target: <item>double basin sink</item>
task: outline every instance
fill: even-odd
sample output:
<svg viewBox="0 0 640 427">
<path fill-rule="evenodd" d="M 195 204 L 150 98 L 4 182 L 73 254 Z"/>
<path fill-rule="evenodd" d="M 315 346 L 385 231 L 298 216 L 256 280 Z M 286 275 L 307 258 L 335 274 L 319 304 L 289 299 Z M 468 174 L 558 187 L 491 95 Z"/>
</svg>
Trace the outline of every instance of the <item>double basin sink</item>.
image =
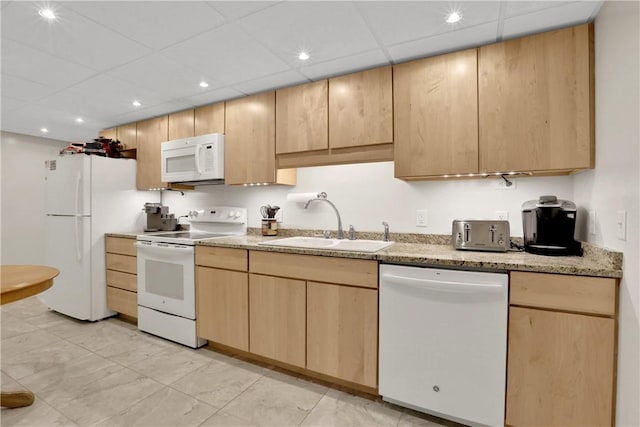
<svg viewBox="0 0 640 427">
<path fill-rule="evenodd" d="M 321 249 L 341 251 L 364 252 L 371 253 L 379 251 L 388 247 L 395 243 L 376 240 L 358 240 L 336 239 L 330 239 L 318 237 L 306 237 L 298 236 L 268 241 L 258 243 L 259 245 L 281 247 L 286 247 L 312 249 Z"/>
</svg>

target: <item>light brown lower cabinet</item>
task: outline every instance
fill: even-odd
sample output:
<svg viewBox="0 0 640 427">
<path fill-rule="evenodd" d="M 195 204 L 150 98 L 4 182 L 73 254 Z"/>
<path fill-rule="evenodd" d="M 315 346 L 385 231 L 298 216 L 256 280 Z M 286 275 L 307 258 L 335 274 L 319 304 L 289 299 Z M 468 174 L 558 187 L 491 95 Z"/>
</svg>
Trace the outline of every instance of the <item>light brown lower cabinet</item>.
<svg viewBox="0 0 640 427">
<path fill-rule="evenodd" d="M 137 318 L 137 262 L 135 242 L 135 238 L 125 238 L 105 236 L 105 251 L 107 298 L 107 306 L 112 310 L 130 317 Z"/>
<path fill-rule="evenodd" d="M 250 352 L 299 367 L 305 368 L 306 286 L 304 281 L 256 274 L 249 274 L 249 286 Z"/>
<path fill-rule="evenodd" d="M 378 293 L 376 289 L 366 289 L 348 286 L 313 282 L 307 283 L 307 369 L 374 388 L 377 386 L 377 377 Z"/>
<path fill-rule="evenodd" d="M 617 295 L 616 279 L 594 278 L 534 273 L 511 273 L 510 295 L 506 413 L 506 424 L 513 427 L 530 426 L 613 426 L 614 412 L 616 357 L 616 339 L 615 298 L 606 297 L 607 304 L 594 303 L 595 295 Z M 557 295 L 562 295 L 570 306 L 564 311 L 556 305 L 561 299 Z M 610 315 L 592 315 L 593 307 Z M 574 296 L 567 295 L 568 290 L 572 290 Z M 544 299 L 545 293 L 551 297 Z"/>
<path fill-rule="evenodd" d="M 197 266 L 196 271 L 196 317 L 197 335 L 202 338 L 245 351 L 249 351 L 248 276 L 246 272 L 233 271 Z"/>
</svg>

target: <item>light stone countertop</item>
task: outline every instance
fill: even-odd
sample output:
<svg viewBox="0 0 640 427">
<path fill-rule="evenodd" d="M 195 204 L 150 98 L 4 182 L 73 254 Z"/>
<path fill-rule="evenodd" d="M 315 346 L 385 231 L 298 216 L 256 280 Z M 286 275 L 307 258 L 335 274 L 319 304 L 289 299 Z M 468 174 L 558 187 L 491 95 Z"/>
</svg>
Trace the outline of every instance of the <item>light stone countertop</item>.
<svg viewBox="0 0 640 427">
<path fill-rule="evenodd" d="M 198 245 L 298 254 L 375 260 L 385 263 L 414 265 L 436 267 L 456 267 L 466 269 L 480 269 L 490 271 L 524 271 L 618 278 L 622 277 L 622 254 L 583 243 L 584 256 L 543 256 L 520 252 L 488 252 L 455 250 L 450 244 L 444 244 L 450 237 L 437 235 L 425 236 L 419 239 L 412 235 L 391 234 L 392 240 L 399 240 L 395 244 L 383 250 L 373 253 L 301 248 L 279 247 L 260 245 L 258 243 L 286 237 L 296 233 L 287 233 L 281 236 L 271 237 L 262 236 L 251 231 L 249 235 L 220 238 L 198 241 Z M 106 233 L 110 237 L 134 238 L 142 232 Z M 361 236 L 368 239 L 375 236 Z M 311 233 L 301 233 L 299 234 L 314 235 Z"/>
</svg>

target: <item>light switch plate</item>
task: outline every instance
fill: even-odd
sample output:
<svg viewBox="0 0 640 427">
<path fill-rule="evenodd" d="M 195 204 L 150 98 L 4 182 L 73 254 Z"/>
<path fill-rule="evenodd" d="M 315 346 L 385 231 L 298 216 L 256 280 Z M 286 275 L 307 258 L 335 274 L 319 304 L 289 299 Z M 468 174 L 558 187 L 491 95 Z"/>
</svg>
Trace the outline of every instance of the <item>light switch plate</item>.
<svg viewBox="0 0 640 427">
<path fill-rule="evenodd" d="M 281 223 L 283 222 L 283 211 L 284 210 L 280 209 L 276 212 L 275 219 L 276 217 L 276 222 Z"/>
<path fill-rule="evenodd" d="M 424 209 L 420 209 L 422 210 L 416 210 L 416 227 L 427 227 L 428 221 L 428 210 Z"/>
<path fill-rule="evenodd" d="M 626 241 L 627 214 L 627 211 L 623 210 L 617 211 L 616 218 L 616 222 L 617 238 L 620 240 Z"/>
</svg>

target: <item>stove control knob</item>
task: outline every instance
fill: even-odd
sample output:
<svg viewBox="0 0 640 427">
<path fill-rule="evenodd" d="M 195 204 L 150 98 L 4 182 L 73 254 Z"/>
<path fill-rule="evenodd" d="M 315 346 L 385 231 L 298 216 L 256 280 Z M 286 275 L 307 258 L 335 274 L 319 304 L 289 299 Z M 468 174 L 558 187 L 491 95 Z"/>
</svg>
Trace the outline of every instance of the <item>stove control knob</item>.
<svg viewBox="0 0 640 427">
<path fill-rule="evenodd" d="M 230 218 L 234 218 L 235 214 L 235 211 L 229 211 L 228 216 Z"/>
<path fill-rule="evenodd" d="M 189 216 L 192 217 L 197 217 L 198 215 L 198 211 L 194 210 L 193 211 L 189 211 Z"/>
</svg>

